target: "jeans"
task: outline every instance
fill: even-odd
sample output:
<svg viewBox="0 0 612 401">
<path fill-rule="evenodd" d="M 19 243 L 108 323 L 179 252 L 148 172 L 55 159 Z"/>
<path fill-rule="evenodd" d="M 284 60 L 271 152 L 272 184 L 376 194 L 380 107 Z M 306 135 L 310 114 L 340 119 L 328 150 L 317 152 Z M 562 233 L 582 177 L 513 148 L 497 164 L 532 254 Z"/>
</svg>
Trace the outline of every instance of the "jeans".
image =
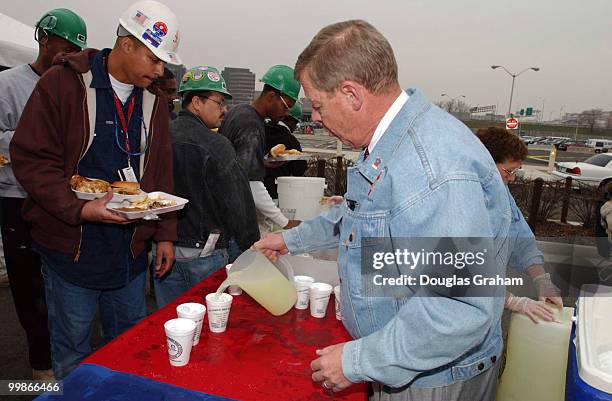
<svg viewBox="0 0 612 401">
<path fill-rule="evenodd" d="M 162 308 L 199 282 L 225 266 L 228 261 L 228 256 L 227 249 L 216 249 L 209 256 L 203 257 L 199 257 L 193 260 L 185 262 L 176 261 L 173 267 L 167 274 L 160 278 L 155 278 L 154 283 L 155 295 L 158 308 Z"/>
<path fill-rule="evenodd" d="M 43 257 L 42 270 L 45 286 L 49 318 L 49 328 L 51 339 L 51 351 L 53 368 L 55 376 L 58 380 L 62 379 L 78 366 L 80 362 L 92 352 L 91 341 L 92 324 L 99 308 L 103 332 L 103 342 L 106 343 L 118 336 L 146 316 L 145 286 L 146 278 L 146 271 L 140 274 L 125 286 L 117 289 L 103 290 L 94 290 L 74 285 L 64 280 L 50 267 L 45 262 Z"/>
<path fill-rule="evenodd" d="M 243 253 L 241 249 L 239 247 L 235 239 L 231 238 L 229 241 L 228 246 L 228 263 L 232 263 Z"/>
</svg>

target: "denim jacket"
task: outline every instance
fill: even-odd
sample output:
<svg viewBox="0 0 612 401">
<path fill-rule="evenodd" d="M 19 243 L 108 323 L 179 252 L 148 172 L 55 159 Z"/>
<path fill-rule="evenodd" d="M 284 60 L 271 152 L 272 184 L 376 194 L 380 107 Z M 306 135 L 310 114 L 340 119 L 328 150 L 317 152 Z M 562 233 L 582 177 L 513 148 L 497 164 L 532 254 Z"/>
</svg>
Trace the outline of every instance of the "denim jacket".
<svg viewBox="0 0 612 401">
<path fill-rule="evenodd" d="M 361 158 L 347 173 L 348 184 L 346 198 L 357 202 L 337 207 L 282 234 L 290 253 L 310 252 L 316 249 L 339 247 L 338 263 L 342 294 L 349 294 L 341 299 L 345 327 L 355 340 L 345 343 L 342 359 L 343 373 L 351 382 L 374 381 L 392 386 L 438 387 L 469 379 L 490 368 L 502 351 L 501 316 L 503 309 L 503 287 L 498 297 L 462 298 L 429 297 L 387 298 L 361 295 L 361 238 L 366 237 L 491 237 L 495 246 L 495 271 L 503 277 L 508 259 L 508 236 L 511 216 L 508 193 L 488 152 L 472 132 L 453 117 L 427 101 L 419 91 L 407 90 L 410 97 L 365 161 Z"/>
<path fill-rule="evenodd" d="M 538 249 L 534 234 L 525 220 L 523 215 L 509 191 L 508 191 L 511 207 L 511 214 L 512 218 L 511 222 L 509 238 L 509 245 L 510 253 L 509 266 L 521 271 L 525 271 L 530 267 L 534 265 L 544 265 L 544 254 Z"/>
</svg>

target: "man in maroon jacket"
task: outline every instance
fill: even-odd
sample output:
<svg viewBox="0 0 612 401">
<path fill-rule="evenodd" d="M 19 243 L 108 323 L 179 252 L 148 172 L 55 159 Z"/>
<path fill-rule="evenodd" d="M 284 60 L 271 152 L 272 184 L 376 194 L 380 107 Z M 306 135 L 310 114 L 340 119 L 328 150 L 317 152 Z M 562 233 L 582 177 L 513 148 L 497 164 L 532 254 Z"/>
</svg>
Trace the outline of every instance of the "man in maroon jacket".
<svg viewBox="0 0 612 401">
<path fill-rule="evenodd" d="M 144 0 L 129 7 L 119 19 L 118 37 L 113 49 L 87 50 L 71 55 L 58 55 L 53 67 L 39 80 L 25 108 L 10 147 L 14 173 L 28 194 L 23 211 L 25 220 L 30 223 L 34 250 L 40 254 L 48 306 L 53 368 L 57 379 L 62 379 L 90 353 L 91 325 L 99 306 L 105 341 L 110 341 L 146 315 L 145 290 L 147 259 L 146 245 L 153 239 L 157 244 L 155 272 L 160 276 L 171 268 L 174 258 L 173 242 L 176 238 L 176 217 L 164 215 L 161 221 L 129 221 L 107 209 L 106 205 L 112 197 L 112 192 L 97 200 L 85 201 L 76 198 L 69 185 L 70 177 L 74 174 L 111 181 L 125 179 L 139 182 L 144 191 L 173 191 L 172 152 L 168 126 L 169 116 L 165 98 L 150 84 L 162 74 L 166 62 L 181 63 L 176 52 L 179 39 L 177 18 L 164 4 Z"/>
</svg>

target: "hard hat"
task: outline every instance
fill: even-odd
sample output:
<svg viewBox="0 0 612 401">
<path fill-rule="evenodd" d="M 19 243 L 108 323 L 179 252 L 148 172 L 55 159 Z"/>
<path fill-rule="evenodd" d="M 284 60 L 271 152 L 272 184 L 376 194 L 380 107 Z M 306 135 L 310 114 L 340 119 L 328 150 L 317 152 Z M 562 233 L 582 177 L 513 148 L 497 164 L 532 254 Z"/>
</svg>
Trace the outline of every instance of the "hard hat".
<svg viewBox="0 0 612 401">
<path fill-rule="evenodd" d="M 297 121 L 297 122 L 301 122 L 302 114 L 302 107 L 298 100 L 296 101 L 294 105 L 289 111 L 288 115 Z"/>
<path fill-rule="evenodd" d="M 262 82 L 278 90 L 282 93 L 288 96 L 297 102 L 299 99 L 299 94 L 301 87 L 300 83 L 294 79 L 294 70 L 288 66 L 282 65 L 276 65 L 269 69 L 260 80 Z"/>
<path fill-rule="evenodd" d="M 191 91 L 215 91 L 221 93 L 227 98 L 232 98 L 232 96 L 227 89 L 225 81 L 223 77 L 216 68 L 208 66 L 199 66 L 190 69 L 183 75 L 178 92 L 180 94 Z"/>
<path fill-rule="evenodd" d="M 180 39 L 178 19 L 174 13 L 165 5 L 153 0 L 143 0 L 133 4 L 123 13 L 119 19 L 119 23 L 124 29 L 143 43 L 160 59 L 167 63 L 178 65 L 182 64 L 181 60 L 176 52 L 178 48 Z"/>
<path fill-rule="evenodd" d="M 59 37 L 66 40 L 82 49 L 86 47 L 87 34 L 86 25 L 83 19 L 71 10 L 63 8 L 58 8 L 50 11 L 43 15 L 40 20 L 36 23 L 36 41 L 40 40 L 39 33 L 41 29 L 45 34 Z"/>
</svg>

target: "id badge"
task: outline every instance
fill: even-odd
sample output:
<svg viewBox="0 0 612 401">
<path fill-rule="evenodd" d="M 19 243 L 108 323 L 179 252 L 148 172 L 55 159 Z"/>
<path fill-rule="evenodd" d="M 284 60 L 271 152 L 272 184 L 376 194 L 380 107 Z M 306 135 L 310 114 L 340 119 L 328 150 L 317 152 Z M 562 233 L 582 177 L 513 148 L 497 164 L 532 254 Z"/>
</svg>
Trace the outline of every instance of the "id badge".
<svg viewBox="0 0 612 401">
<path fill-rule="evenodd" d="M 132 167 L 131 166 L 118 170 L 119 175 L 123 181 L 134 182 L 138 182 L 138 180 Z"/>
<path fill-rule="evenodd" d="M 214 250 L 217 242 L 220 236 L 220 233 L 210 233 L 209 235 L 206 243 L 200 254 L 200 257 L 205 257 L 210 255 Z"/>
</svg>

